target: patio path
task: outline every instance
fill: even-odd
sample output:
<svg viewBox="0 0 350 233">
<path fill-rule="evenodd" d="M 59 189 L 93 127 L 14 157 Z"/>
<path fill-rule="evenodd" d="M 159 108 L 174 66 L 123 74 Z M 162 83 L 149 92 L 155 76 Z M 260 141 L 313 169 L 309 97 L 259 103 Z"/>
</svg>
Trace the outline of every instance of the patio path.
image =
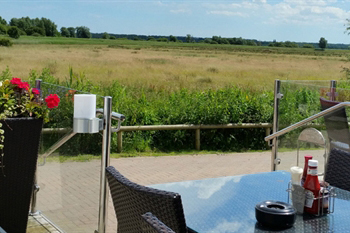
<svg viewBox="0 0 350 233">
<path fill-rule="evenodd" d="M 93 232 L 97 229 L 100 173 L 100 160 L 94 160 L 87 162 L 70 162 L 60 163 L 56 162 L 48 163 L 38 168 L 38 181 L 41 188 L 38 193 L 37 204 L 38 209 L 61 229 L 68 233 Z M 124 175 L 132 181 L 140 184 L 147 185 L 161 183 L 210 178 L 243 174 L 249 174 L 270 171 L 271 152 L 267 152 L 220 154 L 194 155 L 169 156 L 157 157 L 138 157 L 111 159 L 110 164 L 115 167 Z M 278 170 L 290 169 L 288 168 L 296 163 L 296 152 L 287 152 L 279 155 L 284 159 Z M 116 232 L 116 219 L 111 200 L 109 201 L 108 222 L 107 232 Z M 319 159 L 323 152 L 314 150 L 312 151 L 304 151 L 303 154 L 312 154 Z"/>
</svg>

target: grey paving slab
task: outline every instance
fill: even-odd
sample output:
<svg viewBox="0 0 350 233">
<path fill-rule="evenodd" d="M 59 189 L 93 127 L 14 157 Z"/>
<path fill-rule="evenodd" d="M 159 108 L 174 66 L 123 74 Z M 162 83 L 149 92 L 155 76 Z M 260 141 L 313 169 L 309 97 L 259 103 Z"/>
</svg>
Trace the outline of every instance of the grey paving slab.
<svg viewBox="0 0 350 233">
<path fill-rule="evenodd" d="M 93 160 L 88 162 L 66 162 L 62 163 L 54 162 L 50 162 L 38 167 L 38 181 L 41 188 L 38 193 L 37 204 L 39 210 L 50 220 L 67 233 L 92 232 L 97 229 L 98 223 L 98 210 L 100 179 L 100 160 Z M 129 179 L 139 184 L 146 185 L 187 180 L 194 180 L 217 177 L 244 174 L 249 174 L 270 171 L 271 152 L 219 154 L 191 155 L 152 157 L 138 157 L 111 159 L 110 164 L 115 167 Z M 294 165 L 296 160 L 296 151 L 291 152 L 281 153 L 282 162 L 279 168 L 288 170 L 290 166 Z M 110 199 L 108 213 L 108 225 L 107 232 L 116 232 L 117 223 L 111 200 Z M 321 151 L 304 151 L 303 153 L 313 154 L 318 157 Z"/>
</svg>

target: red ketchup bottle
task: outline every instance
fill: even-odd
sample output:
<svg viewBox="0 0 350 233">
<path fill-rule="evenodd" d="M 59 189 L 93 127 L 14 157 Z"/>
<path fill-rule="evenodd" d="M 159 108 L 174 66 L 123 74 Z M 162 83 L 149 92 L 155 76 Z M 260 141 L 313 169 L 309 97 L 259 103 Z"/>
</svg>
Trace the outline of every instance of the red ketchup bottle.
<svg viewBox="0 0 350 233">
<path fill-rule="evenodd" d="M 314 199 L 319 197 L 320 193 L 320 185 L 317 174 L 318 174 L 317 168 L 318 166 L 318 161 L 316 160 L 309 160 L 308 163 L 308 172 L 304 185 L 306 197 L 305 201 L 304 212 L 317 215 L 319 211 L 319 204 L 318 199 Z"/>
<path fill-rule="evenodd" d="M 307 176 L 308 168 L 308 161 L 312 159 L 313 157 L 310 155 L 305 155 L 304 157 L 305 159 L 304 168 L 302 177 L 301 182 L 301 186 L 303 186 Z"/>
</svg>

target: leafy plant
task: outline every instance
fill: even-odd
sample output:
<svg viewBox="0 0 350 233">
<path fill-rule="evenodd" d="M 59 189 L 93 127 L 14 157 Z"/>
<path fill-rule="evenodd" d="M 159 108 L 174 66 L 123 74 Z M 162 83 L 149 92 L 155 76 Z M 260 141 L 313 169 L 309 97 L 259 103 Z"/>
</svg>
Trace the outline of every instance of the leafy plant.
<svg viewBox="0 0 350 233">
<path fill-rule="evenodd" d="M 59 97 L 55 94 L 51 94 L 45 98 L 45 102 L 40 96 L 40 90 L 35 88 L 31 88 L 27 82 L 22 82 L 20 78 L 13 77 L 11 80 L 7 79 L 3 80 L 0 84 L 0 120 L 4 120 L 6 123 L 6 119 L 10 118 L 33 117 L 38 118 L 42 118 L 44 122 L 48 122 L 49 118 L 49 109 L 56 108 L 60 101 Z M 4 130 L 2 129 L 2 125 L 0 122 L 0 150 L 3 150 L 4 146 Z M 4 155 L 2 152 L 1 159 Z"/>
<path fill-rule="evenodd" d="M 13 45 L 12 41 L 10 39 L 4 38 L 0 38 L 0 46 L 4 46 L 9 47 Z"/>
<path fill-rule="evenodd" d="M 20 29 L 19 31 L 18 27 L 14 26 L 10 26 L 12 27 L 9 27 L 7 32 L 9 36 L 15 39 L 18 39 L 20 36 Z"/>
</svg>

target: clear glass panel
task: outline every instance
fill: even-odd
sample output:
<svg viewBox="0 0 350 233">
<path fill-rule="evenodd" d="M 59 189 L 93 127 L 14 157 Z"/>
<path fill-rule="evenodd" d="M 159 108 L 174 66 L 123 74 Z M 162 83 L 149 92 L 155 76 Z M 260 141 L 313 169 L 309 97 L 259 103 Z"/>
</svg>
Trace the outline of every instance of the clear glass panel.
<svg viewBox="0 0 350 233">
<path fill-rule="evenodd" d="M 321 117 L 306 125 L 287 133 L 279 138 L 278 143 L 278 157 L 282 162 L 277 166 L 277 170 L 284 170 L 289 171 L 291 166 L 297 166 L 304 168 L 304 155 L 312 155 L 314 159 L 319 160 L 318 173 L 323 173 L 327 155 L 325 151 L 329 152 L 329 137 L 327 133 L 330 129 L 328 123 L 326 125 L 324 117 Z M 279 115 L 279 128 L 280 130 L 309 117 L 321 111 L 321 98 L 324 100 L 323 103 L 329 104 L 331 94 L 329 81 L 281 81 L 281 92 L 284 96 L 280 102 Z M 340 102 L 345 101 L 350 101 L 350 89 L 342 88 L 337 88 L 334 96 L 335 100 Z M 344 112 L 345 120 L 342 125 L 337 124 L 343 120 L 336 115 L 336 123 L 337 127 L 341 127 L 340 131 L 348 135 L 349 134 L 348 123 L 345 115 L 350 116 Z M 306 128 L 314 128 L 314 133 L 302 138 Z M 338 82 L 336 86 L 346 87 L 350 85 L 346 82 Z M 320 137 L 321 142 L 315 143 L 313 137 Z M 349 113 L 349 107 L 344 110 Z M 327 117 L 332 116 L 332 113 L 326 116 Z M 325 143 L 321 143 L 324 137 Z"/>
<path fill-rule="evenodd" d="M 46 83 L 42 83 L 41 88 L 43 98 L 50 94 L 57 94 L 60 98 L 60 104 L 58 108 L 54 109 L 50 112 L 52 120 L 44 125 L 41 141 L 41 145 L 37 175 L 38 183 L 40 187 L 37 197 L 37 209 L 64 232 L 92 232 L 98 228 L 98 216 L 100 183 L 101 151 L 102 137 L 100 133 L 92 134 L 76 134 L 72 133 L 73 117 L 74 94 L 80 94 L 85 93 L 78 90 L 71 89 Z M 55 144 L 64 138 L 69 139 L 61 146 L 55 150 L 53 149 Z M 103 97 L 97 96 L 97 108 L 103 108 Z"/>
</svg>

